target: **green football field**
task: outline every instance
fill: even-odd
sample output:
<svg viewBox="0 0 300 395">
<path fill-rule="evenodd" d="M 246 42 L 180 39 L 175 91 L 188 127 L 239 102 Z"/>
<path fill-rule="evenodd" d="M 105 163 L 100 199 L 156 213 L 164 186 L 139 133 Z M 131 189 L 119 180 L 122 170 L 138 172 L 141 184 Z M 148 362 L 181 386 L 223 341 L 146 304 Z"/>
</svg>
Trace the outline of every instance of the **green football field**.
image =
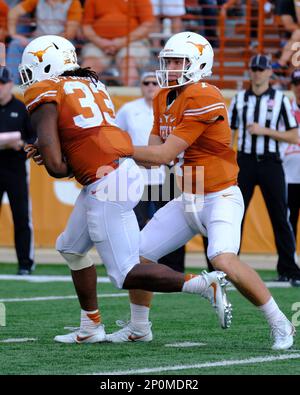
<svg viewBox="0 0 300 395">
<path fill-rule="evenodd" d="M 24 375 L 43 374 L 49 375 L 76 374 L 117 374 L 212 375 L 241 375 L 245 374 L 266 375 L 272 374 L 281 375 L 289 374 L 300 375 L 300 341 L 298 336 L 292 349 L 284 352 L 275 352 L 271 350 L 271 340 L 268 326 L 259 312 L 234 290 L 228 290 L 229 296 L 234 308 L 232 328 L 225 330 L 219 328 L 216 314 L 208 302 L 195 295 L 179 294 L 156 294 L 153 303 L 151 318 L 153 324 L 154 340 L 150 343 L 109 344 L 109 343 L 82 345 L 73 344 L 69 345 L 54 343 L 53 339 L 54 335 L 67 333 L 66 327 L 76 327 L 79 323 L 79 307 L 71 281 L 49 281 L 49 277 L 44 277 L 44 282 L 4 279 L 2 275 L 15 274 L 16 266 L 9 264 L 0 264 L 0 301 L 4 304 L 6 311 L 6 326 L 0 326 L 0 374 L 5 375 L 20 374 Z M 118 291 L 109 283 L 99 283 L 98 291 L 102 317 L 108 333 L 116 329 L 115 320 L 127 320 L 129 316 L 128 298 L 125 291 Z M 287 316 L 292 320 L 292 306 L 296 303 L 300 304 L 300 290 L 296 288 L 271 288 L 273 295 Z M 68 269 L 61 265 L 39 265 L 34 274 L 38 276 L 62 276 L 69 275 Z M 275 273 L 270 271 L 259 272 L 266 282 L 275 278 Z M 98 267 L 99 276 L 106 276 L 103 267 Z"/>
</svg>

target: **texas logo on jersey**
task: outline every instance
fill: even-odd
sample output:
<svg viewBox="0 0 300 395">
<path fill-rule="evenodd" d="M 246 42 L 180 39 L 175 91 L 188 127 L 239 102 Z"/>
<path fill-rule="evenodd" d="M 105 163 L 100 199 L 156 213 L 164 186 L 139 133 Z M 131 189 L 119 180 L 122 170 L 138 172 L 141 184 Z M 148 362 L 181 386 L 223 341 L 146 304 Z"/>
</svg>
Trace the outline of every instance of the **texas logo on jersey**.
<svg viewBox="0 0 300 395">
<path fill-rule="evenodd" d="M 170 133 L 174 130 L 176 126 L 175 122 L 177 117 L 171 114 L 165 114 L 164 112 L 160 118 L 160 124 L 159 128 L 160 136 L 163 140 L 166 140 Z"/>
</svg>

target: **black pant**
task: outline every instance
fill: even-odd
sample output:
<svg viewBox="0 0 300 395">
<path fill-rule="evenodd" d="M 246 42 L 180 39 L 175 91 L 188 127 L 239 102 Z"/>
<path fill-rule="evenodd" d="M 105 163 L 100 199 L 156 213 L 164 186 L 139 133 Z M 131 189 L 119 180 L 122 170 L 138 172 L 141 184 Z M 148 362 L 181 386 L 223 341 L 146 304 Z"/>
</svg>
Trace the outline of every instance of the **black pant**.
<svg viewBox="0 0 300 395">
<path fill-rule="evenodd" d="M 288 184 L 288 205 L 290 212 L 290 220 L 294 233 L 296 241 L 297 239 L 297 226 L 299 217 L 300 205 L 300 184 Z"/>
<path fill-rule="evenodd" d="M 208 238 L 204 236 L 202 236 L 204 251 L 206 261 L 208 269 L 209 273 L 210 272 L 215 270 L 213 266 L 208 258 L 207 254 L 208 244 Z"/>
<path fill-rule="evenodd" d="M 300 278 L 300 270 L 295 261 L 295 254 L 296 250 L 295 241 L 291 225 L 288 219 L 287 194 L 283 168 L 281 161 L 276 155 L 270 155 L 265 157 L 248 154 L 238 154 L 238 161 L 240 171 L 238 177 L 238 183 L 244 198 L 245 208 L 245 213 L 253 195 L 255 186 L 259 184 L 269 215 L 273 229 L 278 256 L 277 270 L 279 275 L 283 275 L 292 278 Z"/>
<path fill-rule="evenodd" d="M 143 197 L 134 210 L 141 230 L 145 226 L 148 221 L 152 216 L 153 213 L 161 208 L 169 202 L 162 199 L 165 196 L 170 196 L 170 200 L 174 199 L 178 195 L 178 191 L 175 190 L 174 184 L 174 176 L 172 172 L 170 175 L 170 184 L 167 184 L 171 187 L 169 192 L 164 195 L 164 186 L 159 185 L 151 186 L 146 186 L 147 192 L 148 201 L 143 201 Z M 185 250 L 185 246 L 182 246 L 174 251 L 159 259 L 159 263 L 163 264 L 179 272 L 184 272 Z M 156 200 L 153 200 L 154 195 L 156 198 Z M 151 195 L 153 197 L 151 202 Z M 157 198 L 158 196 L 159 200 Z"/>
<path fill-rule="evenodd" d="M 17 160 L 16 163 L 11 163 L 4 165 L 0 163 L 0 206 L 4 192 L 7 192 L 13 217 L 14 227 L 14 236 L 16 252 L 20 269 L 30 269 L 33 264 L 33 238 L 29 205 L 29 195 L 27 179 L 27 173 L 25 163 Z"/>
</svg>

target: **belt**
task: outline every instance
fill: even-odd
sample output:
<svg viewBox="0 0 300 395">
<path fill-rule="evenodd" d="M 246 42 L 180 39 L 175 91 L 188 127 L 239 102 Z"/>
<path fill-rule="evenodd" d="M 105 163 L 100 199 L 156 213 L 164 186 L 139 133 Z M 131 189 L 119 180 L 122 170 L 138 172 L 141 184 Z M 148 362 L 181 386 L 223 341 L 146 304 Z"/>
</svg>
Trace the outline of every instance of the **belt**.
<svg viewBox="0 0 300 395">
<path fill-rule="evenodd" d="M 270 160 L 268 159 L 275 160 L 281 160 L 280 155 L 277 153 L 270 153 L 262 154 L 248 153 L 238 152 L 238 158 L 243 158 L 241 157 L 247 158 L 251 158 L 259 162 L 259 161 Z"/>
</svg>

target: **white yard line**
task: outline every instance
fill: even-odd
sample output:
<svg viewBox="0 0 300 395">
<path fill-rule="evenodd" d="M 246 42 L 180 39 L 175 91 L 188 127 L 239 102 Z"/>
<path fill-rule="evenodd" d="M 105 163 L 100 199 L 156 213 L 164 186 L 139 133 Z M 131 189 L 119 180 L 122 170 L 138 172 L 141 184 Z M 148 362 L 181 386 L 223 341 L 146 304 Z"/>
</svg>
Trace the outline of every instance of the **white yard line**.
<svg viewBox="0 0 300 395">
<path fill-rule="evenodd" d="M 176 342 L 178 343 L 165 344 L 165 347 L 185 348 L 192 347 L 197 347 L 204 346 L 208 343 L 192 342 Z"/>
<path fill-rule="evenodd" d="M 0 340 L 0 343 L 12 343 L 29 342 L 36 341 L 39 339 L 35 338 L 10 338 L 6 339 Z"/>
<path fill-rule="evenodd" d="M 293 286 L 288 282 L 284 282 L 270 281 L 266 281 L 264 282 L 268 289 L 269 288 L 290 288 Z M 227 290 L 231 291 L 232 290 L 236 290 L 236 288 L 231 285 L 228 285 Z"/>
<path fill-rule="evenodd" d="M 193 369 L 199 369 L 220 367 L 229 366 L 255 364 L 278 361 L 293 359 L 300 359 L 300 353 L 296 354 L 285 354 L 277 356 L 263 356 L 240 360 L 226 360 L 214 362 L 209 362 L 196 364 L 186 365 L 164 366 L 152 368 L 133 369 L 129 370 L 121 371 L 109 371 L 105 372 L 91 373 L 93 375 L 125 375 L 140 374 L 159 373 L 173 371 L 177 371 Z"/>
<path fill-rule="evenodd" d="M 26 275 L 22 276 L 18 275 L 0 275 L 0 281 L 3 280 L 8 281 L 6 280 L 15 281 L 23 281 L 39 283 L 56 282 L 72 282 L 72 280 L 71 276 L 67 275 Z M 107 277 L 98 277 L 97 280 L 98 283 L 110 283 L 110 279 Z"/>
<path fill-rule="evenodd" d="M 0 302 L 5 302 L 3 303 L 12 302 L 25 302 L 46 301 L 58 300 L 71 299 L 77 299 L 77 295 L 68 295 L 64 296 L 52 296 L 38 297 L 18 298 L 12 298 L 0 299 Z M 102 294 L 96 295 L 100 298 L 121 297 L 128 297 L 128 293 L 124 293 L 114 293 Z"/>
</svg>

